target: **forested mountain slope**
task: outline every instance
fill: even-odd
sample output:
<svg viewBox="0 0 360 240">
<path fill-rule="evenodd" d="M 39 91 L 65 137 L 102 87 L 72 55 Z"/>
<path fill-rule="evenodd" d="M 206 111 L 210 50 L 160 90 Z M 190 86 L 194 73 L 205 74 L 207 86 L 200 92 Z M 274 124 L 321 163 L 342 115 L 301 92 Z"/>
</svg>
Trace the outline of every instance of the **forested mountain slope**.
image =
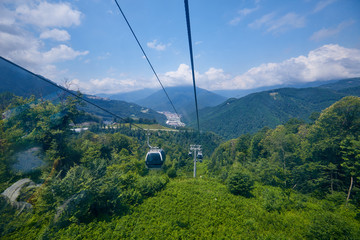
<svg viewBox="0 0 360 240">
<path fill-rule="evenodd" d="M 248 95 L 239 99 L 230 99 L 220 105 L 203 109 L 199 113 L 202 130 L 208 131 L 212 131 L 227 138 L 233 138 L 245 133 L 253 133 L 266 126 L 273 128 L 278 125 L 284 123 L 292 118 L 298 118 L 309 122 L 309 116 L 314 112 L 319 112 L 345 96 L 350 95 L 360 96 L 359 78 L 355 79 L 341 81 L 336 84 L 328 85 L 321 87 L 296 89 L 298 88 L 284 88 L 261 92 Z M 195 115 L 191 118 L 195 121 Z"/>
<path fill-rule="evenodd" d="M 161 124 L 165 124 L 166 120 L 165 115 L 161 114 L 149 108 L 140 106 L 134 103 L 129 103 L 124 101 L 116 100 L 103 99 L 98 97 L 89 95 L 85 95 L 85 98 L 91 102 L 125 119 L 128 118 L 132 118 L 136 119 L 140 118 L 149 119 L 154 119 Z M 89 104 L 85 104 L 85 106 L 80 108 L 85 111 L 96 115 L 100 117 L 105 120 L 114 120 L 114 117 L 98 108 Z"/>
<path fill-rule="evenodd" d="M 248 171 L 252 172 L 254 178 L 270 185 L 286 188 L 293 188 L 304 193 L 309 193 L 320 196 L 336 191 L 345 193 L 352 190 L 357 195 L 353 199 L 360 202 L 360 196 L 358 190 L 359 186 L 360 169 L 359 165 L 360 157 L 360 97 L 348 96 L 325 109 L 313 124 L 309 124 L 293 119 L 283 125 L 279 125 L 275 129 L 265 128 L 252 135 L 248 134 L 221 144 L 215 151 L 211 158 L 211 162 L 208 166 L 211 173 L 227 176 L 232 167 L 240 164 Z M 352 183 L 351 178 L 355 178 L 359 179 Z"/>
</svg>

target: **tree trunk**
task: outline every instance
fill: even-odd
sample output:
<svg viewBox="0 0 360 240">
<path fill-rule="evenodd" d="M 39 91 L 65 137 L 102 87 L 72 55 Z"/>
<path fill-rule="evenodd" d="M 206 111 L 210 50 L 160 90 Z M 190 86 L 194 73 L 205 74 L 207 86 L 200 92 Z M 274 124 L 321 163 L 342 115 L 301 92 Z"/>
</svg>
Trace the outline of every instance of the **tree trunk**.
<svg viewBox="0 0 360 240">
<path fill-rule="evenodd" d="M 349 200 L 352 188 L 353 184 L 353 176 L 351 176 L 351 180 L 349 188 L 347 197 L 346 201 L 346 205 L 347 205 Z"/>
</svg>

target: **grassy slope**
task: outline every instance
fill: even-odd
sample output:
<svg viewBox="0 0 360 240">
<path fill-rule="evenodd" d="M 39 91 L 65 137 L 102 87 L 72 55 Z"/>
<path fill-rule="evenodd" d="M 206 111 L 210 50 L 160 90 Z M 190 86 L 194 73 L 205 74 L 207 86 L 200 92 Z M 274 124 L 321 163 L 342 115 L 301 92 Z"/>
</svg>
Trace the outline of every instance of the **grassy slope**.
<svg viewBox="0 0 360 240">
<path fill-rule="evenodd" d="M 289 200 L 278 188 L 258 186 L 253 190 L 254 198 L 246 198 L 230 194 L 224 185 L 213 180 L 199 179 L 176 179 L 171 181 L 164 190 L 135 208 L 132 214 L 105 222 L 93 222 L 87 225 L 81 225 L 73 224 L 51 236 L 56 239 L 80 239 L 316 239 L 360 239 L 360 223 L 354 219 L 355 214 L 353 209 L 344 207 L 325 200 L 319 201 L 303 195 L 292 194 Z"/>
</svg>

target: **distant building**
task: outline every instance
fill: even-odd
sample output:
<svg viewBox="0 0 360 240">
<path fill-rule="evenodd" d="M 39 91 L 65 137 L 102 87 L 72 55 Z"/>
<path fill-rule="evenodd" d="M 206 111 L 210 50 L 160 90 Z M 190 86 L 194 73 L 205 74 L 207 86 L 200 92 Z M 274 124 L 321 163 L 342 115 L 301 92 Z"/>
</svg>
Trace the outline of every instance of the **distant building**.
<svg viewBox="0 0 360 240">
<path fill-rule="evenodd" d="M 185 125 L 185 123 L 181 122 L 181 114 L 179 117 L 177 114 L 169 112 L 158 112 L 166 116 L 167 118 L 166 124 L 170 126 L 177 127 L 184 127 Z"/>
</svg>

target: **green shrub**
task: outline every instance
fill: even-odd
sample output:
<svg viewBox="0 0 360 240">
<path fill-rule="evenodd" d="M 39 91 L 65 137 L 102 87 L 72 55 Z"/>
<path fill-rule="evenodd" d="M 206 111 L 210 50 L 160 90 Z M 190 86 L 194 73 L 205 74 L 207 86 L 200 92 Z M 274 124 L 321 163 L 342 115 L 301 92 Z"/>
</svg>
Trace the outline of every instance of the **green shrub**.
<svg viewBox="0 0 360 240">
<path fill-rule="evenodd" d="M 246 197 L 250 197 L 251 195 L 251 191 L 253 188 L 254 182 L 249 174 L 244 171 L 245 170 L 239 169 L 237 169 L 230 173 L 230 174 L 227 181 L 227 186 L 230 192 L 235 195 L 240 195 Z"/>
<path fill-rule="evenodd" d="M 360 232 L 357 226 L 359 226 L 353 220 L 345 217 L 337 213 L 332 213 L 328 211 L 322 211 L 312 216 L 311 224 L 306 235 L 307 235 L 308 239 L 332 239 L 336 240 L 345 239 L 360 239 Z"/>
<path fill-rule="evenodd" d="M 143 196 L 147 196 L 148 197 L 152 196 L 157 192 L 161 190 L 165 187 L 169 180 L 167 177 L 160 176 L 162 177 L 156 176 L 145 176 L 147 177 L 140 178 L 137 183 L 136 186 L 136 187 L 140 192 Z"/>
<path fill-rule="evenodd" d="M 169 170 L 168 168 L 167 174 L 169 178 L 175 178 L 177 175 L 176 169 L 174 168 L 170 168 Z"/>
</svg>

